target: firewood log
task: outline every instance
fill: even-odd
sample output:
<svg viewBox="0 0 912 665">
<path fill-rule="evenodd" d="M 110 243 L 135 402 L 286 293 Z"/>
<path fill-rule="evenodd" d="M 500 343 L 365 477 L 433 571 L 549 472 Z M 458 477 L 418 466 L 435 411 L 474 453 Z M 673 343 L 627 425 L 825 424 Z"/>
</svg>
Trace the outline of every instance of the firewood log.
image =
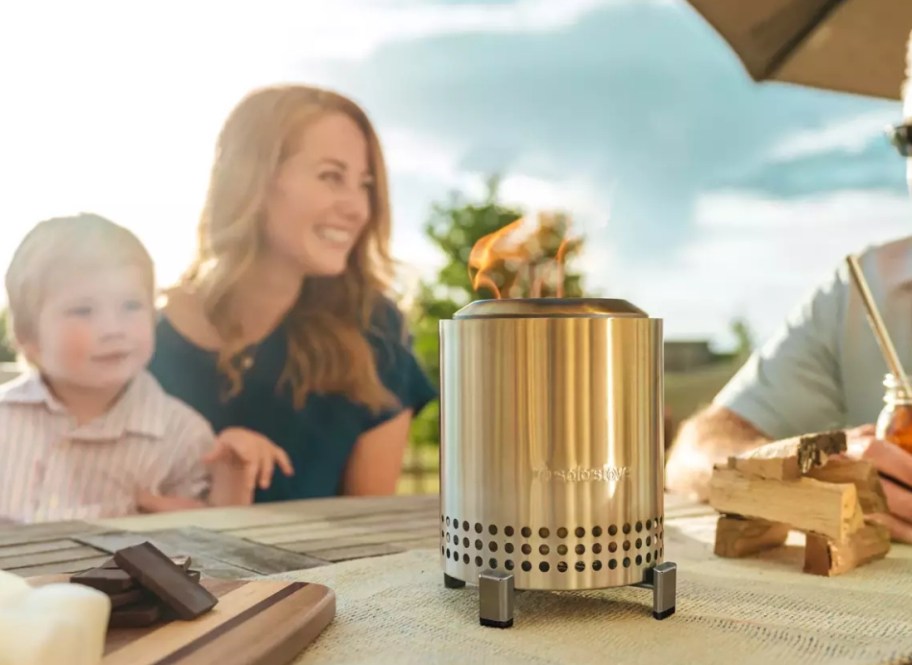
<svg viewBox="0 0 912 665">
<path fill-rule="evenodd" d="M 718 466 L 713 473 L 710 484 L 710 505 L 720 513 L 738 515 L 787 524 L 798 530 L 820 534 L 832 540 L 843 541 L 863 525 L 863 517 L 855 485 L 850 483 L 839 484 L 823 482 L 809 478 L 800 478 L 796 480 L 778 480 L 747 477 L 736 470 Z"/>
<path fill-rule="evenodd" d="M 838 575 L 871 561 L 884 557 L 890 549 L 890 535 L 887 528 L 878 524 L 866 524 L 843 542 L 834 542 L 815 534 L 808 534 L 806 543 L 804 571 L 809 573 L 828 576 Z"/>
<path fill-rule="evenodd" d="M 887 511 L 886 497 L 879 476 L 875 467 L 868 461 L 843 459 L 836 458 L 831 460 L 823 466 L 812 469 L 807 473 L 808 477 L 831 483 L 851 483 L 855 484 L 862 510 L 864 514 L 882 513 Z"/>
<path fill-rule="evenodd" d="M 770 443 L 736 457 L 729 458 L 729 467 L 737 470 L 744 475 L 753 477 L 780 480 L 795 480 L 806 474 L 812 469 L 826 463 L 830 456 L 846 451 L 846 437 L 843 431 L 828 432 L 802 435 Z"/>
<path fill-rule="evenodd" d="M 714 552 L 718 556 L 730 558 L 735 558 L 753 554 L 782 545 L 787 538 L 789 531 L 789 526 L 785 524 L 738 516 L 723 515 L 718 518 Z"/>
</svg>

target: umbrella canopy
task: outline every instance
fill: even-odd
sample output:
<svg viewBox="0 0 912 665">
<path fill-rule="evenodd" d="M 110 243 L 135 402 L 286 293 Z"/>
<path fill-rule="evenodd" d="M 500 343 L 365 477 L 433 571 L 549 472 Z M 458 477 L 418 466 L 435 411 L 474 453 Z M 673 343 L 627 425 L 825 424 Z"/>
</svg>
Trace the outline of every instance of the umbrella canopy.
<svg viewBox="0 0 912 665">
<path fill-rule="evenodd" d="M 912 25 L 912 0 L 688 0 L 691 4 L 732 47 L 754 80 L 776 80 L 831 90 L 899 100 L 905 72 L 905 52 Z"/>
</svg>

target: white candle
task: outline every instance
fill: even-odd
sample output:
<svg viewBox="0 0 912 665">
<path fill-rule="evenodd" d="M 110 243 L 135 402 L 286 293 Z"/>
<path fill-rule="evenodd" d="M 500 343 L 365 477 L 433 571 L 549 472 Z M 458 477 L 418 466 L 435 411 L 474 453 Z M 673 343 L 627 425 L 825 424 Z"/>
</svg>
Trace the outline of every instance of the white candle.
<svg viewBox="0 0 912 665">
<path fill-rule="evenodd" d="M 24 609 L 62 618 L 73 621 L 77 625 L 79 639 L 82 645 L 77 652 L 80 656 L 74 659 L 72 651 L 69 662 L 73 665 L 96 665 L 101 662 L 111 607 L 111 602 L 107 595 L 97 590 L 78 584 L 63 583 L 43 586 L 33 590 L 22 600 L 21 605 Z"/>
<path fill-rule="evenodd" d="M 79 651 L 85 648 L 85 641 L 80 633 L 78 622 L 70 618 L 37 610 L 27 610 L 17 605 L 0 609 L 0 665 L 19 665 L 25 663 L 32 665 L 81 665 L 88 661 Z"/>
<path fill-rule="evenodd" d="M 33 588 L 17 576 L 0 571 L 0 665 L 97 665 L 101 663 L 111 606 L 109 598 L 102 592 L 77 584 L 54 584 Z"/>
<path fill-rule="evenodd" d="M 31 588 L 25 580 L 17 575 L 0 570 L 0 609 L 8 603 L 18 602 L 19 598 L 27 593 Z"/>
</svg>

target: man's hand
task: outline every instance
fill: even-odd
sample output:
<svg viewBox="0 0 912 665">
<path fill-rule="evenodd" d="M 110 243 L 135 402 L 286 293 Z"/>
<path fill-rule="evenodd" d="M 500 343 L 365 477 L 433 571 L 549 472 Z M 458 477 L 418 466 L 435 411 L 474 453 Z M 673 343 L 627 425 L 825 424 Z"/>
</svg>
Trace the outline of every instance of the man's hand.
<svg viewBox="0 0 912 665">
<path fill-rule="evenodd" d="M 886 496 L 889 513 L 865 516 L 888 527 L 894 539 L 912 544 L 912 492 L 901 484 L 912 487 L 912 456 L 897 446 L 878 439 L 874 436 L 875 430 L 874 425 L 866 425 L 846 431 L 847 439 L 847 456 L 856 459 L 863 459 L 872 463 L 881 475 L 881 482 Z"/>
<path fill-rule="evenodd" d="M 678 433 L 675 443 L 669 452 L 666 468 L 666 489 L 671 492 L 691 497 L 706 502 L 709 498 L 709 488 L 714 464 L 725 462 L 729 456 L 737 455 L 768 442 L 769 438 L 750 423 L 725 407 L 709 407 L 683 423 Z"/>
<path fill-rule="evenodd" d="M 238 465 L 242 466 L 241 477 L 244 491 L 252 494 L 258 484 L 261 489 L 266 489 L 270 486 L 275 466 L 279 467 L 286 476 L 291 476 L 294 472 L 290 459 L 285 451 L 261 434 L 245 428 L 227 428 L 218 435 L 214 447 L 203 457 L 203 461 L 208 464 L 224 463 L 234 466 Z"/>
</svg>

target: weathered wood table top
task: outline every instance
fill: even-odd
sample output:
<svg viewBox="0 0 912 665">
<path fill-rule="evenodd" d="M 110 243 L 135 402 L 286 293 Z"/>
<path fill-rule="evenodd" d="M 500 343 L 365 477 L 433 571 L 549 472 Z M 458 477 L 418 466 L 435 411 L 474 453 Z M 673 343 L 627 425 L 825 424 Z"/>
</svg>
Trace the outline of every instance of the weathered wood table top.
<svg viewBox="0 0 912 665">
<path fill-rule="evenodd" d="M 346 560 L 397 553 L 416 548 L 436 547 L 439 543 L 438 497 L 434 495 L 360 498 L 337 498 L 262 504 L 246 507 L 175 512 L 93 521 L 58 522 L 29 525 L 0 524 L 0 568 L 25 576 L 75 572 L 99 565 L 116 549 L 148 539 L 169 554 L 190 554 L 196 568 L 210 576 L 236 578 L 252 577 L 324 565 Z"/>
</svg>

